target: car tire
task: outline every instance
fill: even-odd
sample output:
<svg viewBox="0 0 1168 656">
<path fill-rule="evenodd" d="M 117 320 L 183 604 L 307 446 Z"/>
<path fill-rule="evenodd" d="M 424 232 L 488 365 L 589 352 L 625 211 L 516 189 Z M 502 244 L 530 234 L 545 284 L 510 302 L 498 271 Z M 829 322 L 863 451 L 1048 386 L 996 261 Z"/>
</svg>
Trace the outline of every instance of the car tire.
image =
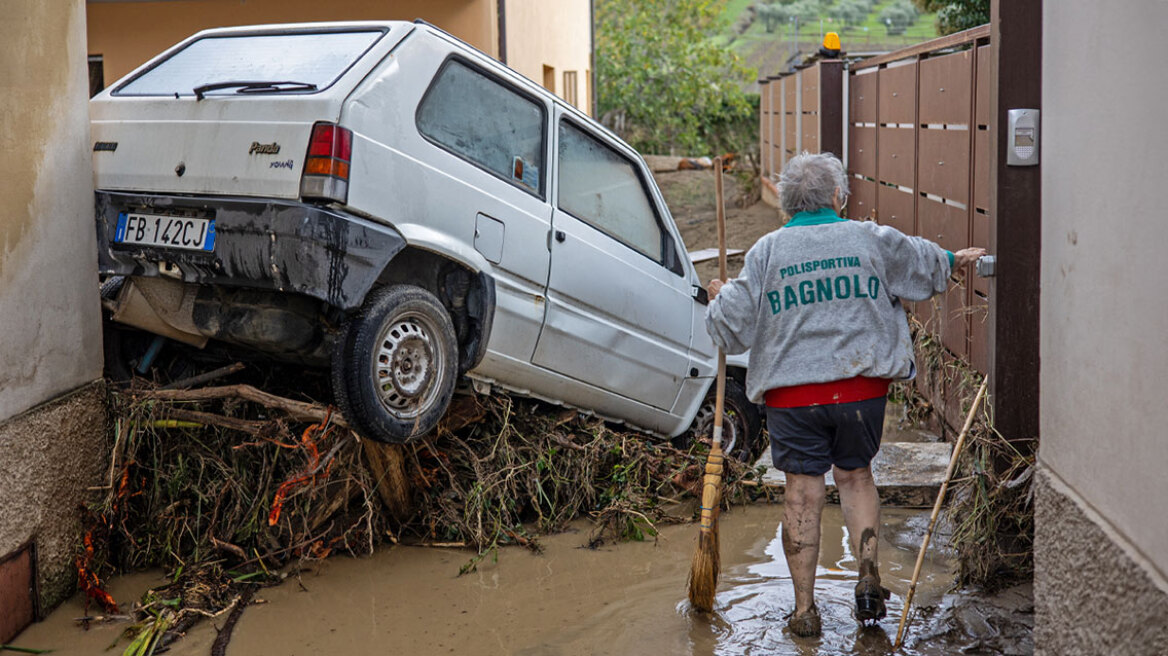
<svg viewBox="0 0 1168 656">
<path fill-rule="evenodd" d="M 370 292 L 360 312 L 345 322 L 332 357 L 332 384 L 335 400 L 348 421 L 366 437 L 382 442 L 402 444 L 419 438 L 433 429 L 447 410 L 458 376 L 457 342 L 451 318 L 442 304 L 431 292 L 413 285 L 392 285 Z"/>
<path fill-rule="evenodd" d="M 737 379 L 727 377 L 725 390 L 722 451 L 728 456 L 744 462 L 750 461 L 762 451 L 761 416 L 758 407 L 749 400 L 743 386 Z M 681 435 L 678 446 L 682 448 L 690 448 L 696 439 L 709 443 L 712 438 L 713 420 L 716 404 L 716 389 L 712 384 L 689 430 Z"/>
</svg>

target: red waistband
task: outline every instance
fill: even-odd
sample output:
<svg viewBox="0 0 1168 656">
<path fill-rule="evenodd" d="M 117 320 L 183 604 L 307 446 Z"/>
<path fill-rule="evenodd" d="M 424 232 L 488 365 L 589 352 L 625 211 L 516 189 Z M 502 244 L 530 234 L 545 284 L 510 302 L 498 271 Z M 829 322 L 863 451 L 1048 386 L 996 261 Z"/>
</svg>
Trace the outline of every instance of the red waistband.
<svg viewBox="0 0 1168 656">
<path fill-rule="evenodd" d="M 823 383 L 815 383 L 774 388 L 765 393 L 766 406 L 776 408 L 788 408 L 857 402 L 885 396 L 891 383 L 889 379 L 859 376 L 853 378 Z"/>
</svg>

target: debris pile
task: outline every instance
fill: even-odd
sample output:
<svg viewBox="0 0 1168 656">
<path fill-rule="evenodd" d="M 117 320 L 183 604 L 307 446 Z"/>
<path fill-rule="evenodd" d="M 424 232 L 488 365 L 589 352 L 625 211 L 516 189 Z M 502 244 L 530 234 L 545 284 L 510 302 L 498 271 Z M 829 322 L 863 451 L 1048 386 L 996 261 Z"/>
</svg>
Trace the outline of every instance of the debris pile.
<svg viewBox="0 0 1168 656">
<path fill-rule="evenodd" d="M 1034 518 L 1032 477 L 1035 463 L 1036 439 L 1008 440 L 994 429 L 992 399 L 987 399 L 972 427 L 952 482 L 952 501 L 948 505 L 947 512 L 954 527 L 951 542 L 958 555 L 958 585 L 962 587 L 977 586 L 991 593 L 1029 579 L 1033 572 L 1033 548 Z M 982 376 L 965 362 L 947 353 L 940 340 L 915 318 L 910 318 L 920 373 L 927 380 L 943 380 L 949 393 L 961 393 L 960 409 L 968 409 Z M 894 393 L 905 399 L 907 421 L 916 424 L 927 424 L 930 414 L 946 428 L 944 415 L 911 384 L 898 384 Z"/>
<path fill-rule="evenodd" d="M 302 399 L 311 384 L 280 397 L 247 384 L 193 389 L 134 389 L 110 392 L 113 430 L 109 478 L 100 502 L 89 506 L 78 564 L 89 595 L 107 614 L 86 619 L 133 619 L 133 648 L 144 653 L 169 643 L 202 618 L 240 611 L 255 588 L 280 582 L 306 563 L 336 554 L 366 555 L 380 542 L 468 549 L 469 559 L 461 571 L 470 571 L 502 545 L 516 544 L 539 551 L 538 535 L 558 531 L 582 514 L 595 520 L 587 543 L 651 538 L 659 521 L 691 521 L 705 453 L 700 441 L 687 452 L 561 408 L 505 396 L 458 396 L 435 433 L 407 446 L 391 446 L 363 440 L 328 406 Z M 123 616 L 101 588 L 100 576 L 143 567 L 163 567 L 171 583 L 151 591 L 131 607 L 122 600 Z M 738 479 L 758 477 L 746 465 L 728 462 L 726 500 L 760 493 L 758 486 L 738 485 Z"/>
</svg>

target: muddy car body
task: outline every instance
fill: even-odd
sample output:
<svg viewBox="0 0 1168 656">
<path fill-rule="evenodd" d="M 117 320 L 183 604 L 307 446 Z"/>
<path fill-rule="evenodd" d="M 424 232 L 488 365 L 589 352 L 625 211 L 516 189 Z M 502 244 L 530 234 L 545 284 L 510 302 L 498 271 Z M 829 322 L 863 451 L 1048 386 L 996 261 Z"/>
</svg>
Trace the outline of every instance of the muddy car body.
<svg viewBox="0 0 1168 656">
<path fill-rule="evenodd" d="M 590 118 L 520 75 L 449 35 L 424 23 L 364 22 L 217 29 L 199 33 L 127 76 L 91 101 L 100 267 L 105 276 L 124 276 L 127 283 L 106 301 L 114 320 L 198 346 L 215 339 L 288 360 L 331 367 L 333 394 L 345 413 L 373 438 L 399 442 L 423 434 L 437 422 L 463 374 L 482 392 L 495 386 L 591 412 L 663 436 L 678 436 L 694 423 L 712 386 L 716 352 L 704 328 L 704 292 L 665 203 L 640 155 Z M 758 417 L 740 417 L 741 429 L 757 432 Z M 755 410 L 738 393 L 742 414 Z"/>
</svg>

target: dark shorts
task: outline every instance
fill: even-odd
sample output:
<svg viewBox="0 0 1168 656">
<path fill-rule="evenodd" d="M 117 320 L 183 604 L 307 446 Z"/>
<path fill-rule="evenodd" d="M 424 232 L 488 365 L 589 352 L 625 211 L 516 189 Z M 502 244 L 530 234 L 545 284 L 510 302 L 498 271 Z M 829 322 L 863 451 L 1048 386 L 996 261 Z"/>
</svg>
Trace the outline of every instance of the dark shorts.
<svg viewBox="0 0 1168 656">
<path fill-rule="evenodd" d="M 886 396 L 873 399 L 849 403 L 788 408 L 767 408 L 767 426 L 770 436 L 774 467 L 784 472 L 812 476 L 825 474 L 833 465 L 845 470 L 853 470 L 867 467 L 879 448 L 882 435 Z"/>
</svg>

